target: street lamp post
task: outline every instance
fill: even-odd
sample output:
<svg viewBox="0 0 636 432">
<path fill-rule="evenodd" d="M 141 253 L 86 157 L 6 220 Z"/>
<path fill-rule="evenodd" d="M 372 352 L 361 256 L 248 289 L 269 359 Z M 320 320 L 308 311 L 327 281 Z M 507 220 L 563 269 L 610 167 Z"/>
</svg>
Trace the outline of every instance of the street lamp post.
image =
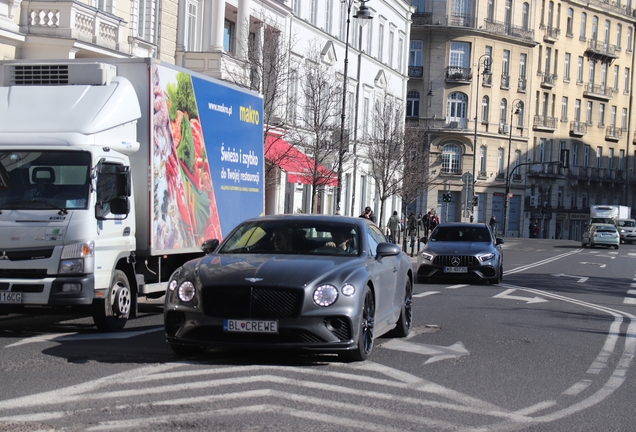
<svg viewBox="0 0 636 432">
<path fill-rule="evenodd" d="M 348 57 L 349 39 L 350 17 L 351 9 L 356 0 L 339 0 L 343 3 L 346 3 L 347 7 L 346 35 L 345 40 L 344 75 L 342 102 L 340 135 L 338 161 L 338 180 L 336 198 L 336 213 L 339 214 L 341 209 L 342 180 L 343 168 L 343 162 L 345 150 L 344 146 L 345 142 L 344 135 L 346 112 L 346 101 L 348 74 Z M 358 11 L 354 16 L 354 18 L 366 20 L 373 18 L 368 8 L 365 3 L 370 0 L 358 0 L 362 3 Z"/>
<path fill-rule="evenodd" d="M 507 160 L 507 167 L 506 180 L 504 201 L 503 218 L 503 236 L 506 237 L 507 224 L 508 214 L 508 208 L 510 189 L 510 160 L 512 140 L 512 131 L 513 115 L 517 114 L 517 115 L 521 114 L 523 106 L 523 102 L 519 99 L 517 99 L 512 102 L 511 109 L 509 131 L 509 142 Z"/>
<path fill-rule="evenodd" d="M 469 196 L 475 196 L 476 173 L 477 159 L 477 130 L 479 111 L 479 84 L 480 68 L 483 61 L 484 68 L 483 75 L 491 75 L 490 66 L 492 58 L 489 54 L 484 54 L 477 60 L 477 68 L 475 106 L 474 129 L 473 151 L 474 155 L 473 161 L 471 194 Z M 470 212 L 470 221 L 474 222 L 474 207 L 472 207 L 472 199 L 471 204 L 472 209 Z"/>
</svg>

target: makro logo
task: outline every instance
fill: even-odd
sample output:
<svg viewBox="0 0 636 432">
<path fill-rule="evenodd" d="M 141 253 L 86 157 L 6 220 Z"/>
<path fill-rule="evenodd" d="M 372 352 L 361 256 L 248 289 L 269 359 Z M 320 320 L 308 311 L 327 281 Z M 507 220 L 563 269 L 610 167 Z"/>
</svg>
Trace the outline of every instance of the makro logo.
<svg viewBox="0 0 636 432">
<path fill-rule="evenodd" d="M 240 121 L 250 123 L 256 125 L 260 125 L 260 115 L 258 111 L 251 108 L 251 106 L 249 107 L 240 106 Z"/>
</svg>

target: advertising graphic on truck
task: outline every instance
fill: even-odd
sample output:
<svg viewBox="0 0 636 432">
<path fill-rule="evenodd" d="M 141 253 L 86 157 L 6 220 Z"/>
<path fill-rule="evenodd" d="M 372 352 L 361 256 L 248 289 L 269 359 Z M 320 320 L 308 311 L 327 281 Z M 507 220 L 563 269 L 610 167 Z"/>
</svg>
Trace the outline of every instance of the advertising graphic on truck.
<svg viewBox="0 0 636 432">
<path fill-rule="evenodd" d="M 158 298 L 164 294 L 170 274 L 188 260 L 203 254 L 202 245 L 207 239 L 221 239 L 240 221 L 261 215 L 264 204 L 262 98 L 258 94 L 206 76 L 149 59 L 76 59 L 35 61 L 13 60 L 0 62 L 0 313 L 46 310 L 50 308 L 89 309 L 98 328 L 107 331 L 119 330 L 136 314 L 138 296 Z"/>
</svg>

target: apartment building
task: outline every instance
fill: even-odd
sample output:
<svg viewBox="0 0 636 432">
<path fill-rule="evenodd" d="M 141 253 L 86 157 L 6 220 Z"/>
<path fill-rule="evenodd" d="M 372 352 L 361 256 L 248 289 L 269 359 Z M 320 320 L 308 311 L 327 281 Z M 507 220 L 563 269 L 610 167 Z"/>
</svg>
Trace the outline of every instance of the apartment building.
<svg viewBox="0 0 636 432">
<path fill-rule="evenodd" d="M 593 1 L 587 3 L 542 1 L 536 2 L 484 0 L 471 3 L 414 1 L 415 10 L 411 33 L 407 103 L 407 125 L 426 130 L 430 149 L 430 187 L 415 205 L 418 210 L 436 209 L 442 221 L 486 221 L 494 214 L 508 236 L 528 236 L 529 222 L 534 221 L 540 225 L 540 237 L 578 240 L 592 204 L 631 204 L 629 156 L 633 139 L 631 129 L 634 119 L 630 109 L 633 62 L 634 17 L 631 5 Z M 451 191 L 452 200 L 444 203 L 442 196 L 445 191 Z M 559 164 L 566 157 L 569 167 Z"/>
</svg>

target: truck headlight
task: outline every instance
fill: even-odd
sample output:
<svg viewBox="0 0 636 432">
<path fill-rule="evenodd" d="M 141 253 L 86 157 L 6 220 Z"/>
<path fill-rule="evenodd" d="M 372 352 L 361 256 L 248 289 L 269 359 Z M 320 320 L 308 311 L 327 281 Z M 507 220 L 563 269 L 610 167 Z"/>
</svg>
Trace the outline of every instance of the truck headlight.
<svg viewBox="0 0 636 432">
<path fill-rule="evenodd" d="M 85 243 L 81 243 L 66 245 L 63 248 L 58 273 L 61 274 L 82 274 L 93 271 L 94 259 L 94 242 L 87 242 Z"/>
</svg>

